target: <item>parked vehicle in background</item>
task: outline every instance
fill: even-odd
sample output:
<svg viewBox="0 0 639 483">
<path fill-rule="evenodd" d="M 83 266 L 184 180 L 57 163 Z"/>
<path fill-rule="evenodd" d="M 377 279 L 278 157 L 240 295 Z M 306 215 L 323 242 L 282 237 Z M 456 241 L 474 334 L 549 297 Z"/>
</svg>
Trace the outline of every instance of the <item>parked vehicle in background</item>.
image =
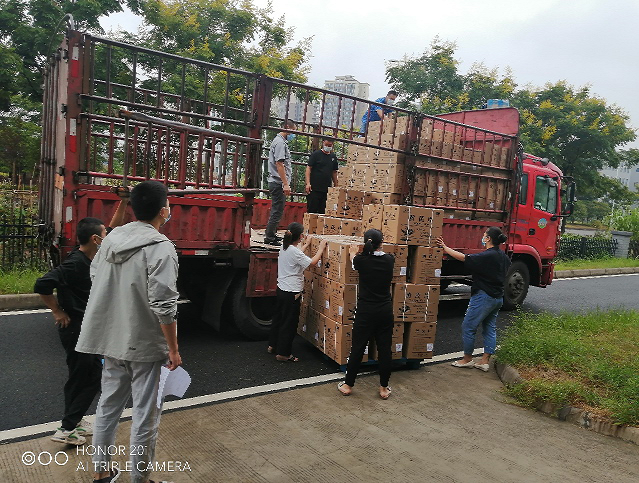
<svg viewBox="0 0 639 483">
<path fill-rule="evenodd" d="M 469 212 L 471 220 L 447 218 L 443 233 L 451 247 L 469 252 L 478 251 L 481 233 L 488 225 L 499 225 L 509 236 L 507 250 L 513 259 L 506 305 L 512 306 L 524 300 L 529 284 L 545 286 L 551 283 L 559 235 L 560 206 L 561 171 L 550 162 L 523 153 L 518 146 L 518 112 L 514 109 L 498 109 L 447 114 L 436 118 L 394 107 L 398 116 L 407 116 L 407 148 L 398 149 L 373 136 L 360 137 L 357 110 L 377 103 L 332 91 L 139 47 L 70 30 L 48 65 L 45 77 L 39 211 L 43 228 L 41 233 L 54 260 L 59 262 L 75 245 L 75 223 L 87 215 L 109 220 L 119 199 L 113 189 L 152 178 L 168 185 L 173 218 L 162 230 L 175 244 L 180 260 L 179 289 L 202 309 L 202 318 L 218 330 L 227 313 L 244 335 L 257 339 L 266 337 L 273 311 L 277 272 L 277 252 L 257 242 L 257 232 L 266 225 L 270 202 L 263 197 L 265 148 L 292 111 L 289 107 L 296 98 L 304 108 L 298 121 L 297 140 L 290 145 L 294 158 L 293 201 L 287 203 L 280 229 L 295 220 L 301 221 L 304 210 L 304 172 L 306 157 L 324 136 L 344 146 L 376 147 L 383 151 L 419 155 L 419 146 L 427 141 L 421 126 L 429 122 L 447 132 L 464 133 L 460 141 L 469 149 L 482 152 L 487 143 L 501 146 L 506 162 L 489 173 L 468 172 L 469 181 L 479 188 L 481 179 L 500 181 L 503 191 L 494 206 L 440 205 L 441 199 L 425 205 Z M 425 168 L 412 163 L 400 201 L 415 204 L 414 173 Z M 465 272 L 447 260 L 442 271 L 443 281 L 465 281 Z M 278 117 L 271 114 L 273 100 L 285 100 L 285 115 Z M 308 104 L 320 103 L 319 120 L 307 120 Z M 465 159 L 462 152 L 461 164 L 477 169 L 489 158 Z M 428 159 L 448 160 L 453 153 L 428 153 Z M 478 214 L 490 216 L 490 220 L 476 220 Z M 439 167 L 437 173 L 447 174 L 447 167 Z M 329 105 L 336 111 L 328 115 Z"/>
</svg>

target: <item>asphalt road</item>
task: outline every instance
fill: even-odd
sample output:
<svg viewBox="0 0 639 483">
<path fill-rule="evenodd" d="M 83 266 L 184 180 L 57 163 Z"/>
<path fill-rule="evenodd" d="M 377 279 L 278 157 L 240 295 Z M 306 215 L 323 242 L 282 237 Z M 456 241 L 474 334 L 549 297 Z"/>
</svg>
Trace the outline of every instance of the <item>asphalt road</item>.
<svg viewBox="0 0 639 483">
<path fill-rule="evenodd" d="M 192 305 L 180 305 L 179 320 L 179 340 L 184 366 L 192 376 L 192 383 L 186 396 L 190 397 L 335 372 L 340 368 L 303 339 L 297 338 L 294 345 L 294 353 L 302 360 L 298 363 L 277 363 L 266 351 L 266 343 L 248 341 L 232 330 L 218 334 L 200 321 Z M 50 314 L 42 313 L 26 315 L 0 315 L 2 334 L 0 340 L 1 368 L 0 373 L 0 430 L 9 429 L 59 420 L 63 402 L 63 387 L 66 376 L 64 353 Z M 588 311 L 611 308 L 628 308 L 639 309 L 639 275 L 555 281 L 548 289 L 531 288 L 523 309 L 532 312 Z M 460 325 L 468 301 L 447 301 L 440 304 L 435 354 L 461 351 Z M 504 328 L 513 317 L 513 313 L 501 312 L 497 328 Z M 481 347 L 481 337 L 477 337 L 477 347 Z"/>
</svg>

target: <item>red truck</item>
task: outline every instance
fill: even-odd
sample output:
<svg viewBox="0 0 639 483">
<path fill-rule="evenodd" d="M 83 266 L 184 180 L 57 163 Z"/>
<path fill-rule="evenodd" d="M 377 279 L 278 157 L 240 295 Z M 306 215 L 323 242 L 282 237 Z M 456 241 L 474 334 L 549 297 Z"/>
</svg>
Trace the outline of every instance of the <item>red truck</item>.
<svg viewBox="0 0 639 483">
<path fill-rule="evenodd" d="M 558 249 L 560 217 L 570 214 L 560 212 L 562 173 L 551 162 L 526 154 L 518 147 L 518 112 L 514 109 L 468 111 L 434 117 L 394 108 L 396 116 L 408 116 L 408 148 L 399 150 L 359 131 L 359 113 L 377 103 L 344 94 L 140 47 L 71 30 L 50 60 L 45 77 L 40 185 L 41 236 L 48 246 L 55 264 L 76 244 L 75 222 L 87 215 L 109 220 L 119 199 L 113 189 L 149 179 L 160 180 L 169 186 L 172 220 L 162 230 L 175 244 L 180 260 L 179 289 L 202 310 L 202 318 L 217 329 L 225 320 L 233 320 L 242 333 L 253 339 L 264 338 L 270 325 L 277 277 L 277 252 L 259 243 L 260 231 L 266 224 L 271 202 L 266 198 L 264 165 L 268 144 L 294 105 L 301 106 L 296 140 L 291 146 L 294 158 L 293 201 L 288 202 L 280 228 L 294 220 L 301 221 L 305 209 L 303 173 L 307 156 L 324 136 L 335 140 L 338 152 L 346 153 L 348 146 L 365 146 L 417 155 L 424 138 L 421 127 L 428 118 L 446 130 L 464 133 L 463 144 L 476 148 L 490 141 L 507 149 L 507 165 L 496 169 L 497 174 L 471 176 L 474 183 L 483 178 L 502 180 L 508 191 L 494 208 L 464 207 L 474 214 L 492 216 L 492 221 L 447 219 L 443 232 L 450 246 L 468 252 L 478 251 L 482 232 L 489 225 L 501 226 L 509 236 L 507 250 L 514 262 L 508 277 L 506 305 L 512 307 L 524 301 L 529 284 L 543 287 L 552 283 L 554 258 Z M 444 260 L 442 284 L 452 281 L 467 282 L 467 274 L 450 260 Z M 404 202 L 414 203 L 412 176 L 405 180 Z M 319 106 L 319 119 L 312 122 L 307 114 L 311 105 Z M 284 107 L 279 115 L 271 111 L 276 102 Z M 461 159 L 460 163 L 470 166 L 479 160 Z M 330 117 L 325 108 L 329 104 L 336 108 Z"/>
</svg>

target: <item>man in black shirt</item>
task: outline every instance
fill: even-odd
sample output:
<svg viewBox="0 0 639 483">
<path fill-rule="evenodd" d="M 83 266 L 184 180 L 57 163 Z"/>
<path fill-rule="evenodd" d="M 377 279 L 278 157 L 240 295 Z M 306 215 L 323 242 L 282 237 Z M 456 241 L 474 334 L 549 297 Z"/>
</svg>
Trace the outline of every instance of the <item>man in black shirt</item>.
<svg viewBox="0 0 639 483">
<path fill-rule="evenodd" d="M 305 174 L 307 199 L 307 212 L 314 213 L 324 214 L 326 206 L 327 193 L 329 186 L 338 186 L 338 179 L 337 175 L 339 167 L 337 158 L 333 151 L 333 140 L 325 139 L 322 144 L 322 149 L 315 151 L 311 154 Z"/>
<path fill-rule="evenodd" d="M 34 287 L 34 292 L 39 294 L 46 306 L 52 311 L 62 345 L 65 351 L 69 375 L 64 388 L 65 408 L 61 425 L 50 439 L 64 444 L 83 445 L 86 441 L 86 436 L 92 435 L 92 427 L 83 417 L 100 390 L 102 368 L 101 355 L 86 354 L 75 351 L 84 314 L 91 290 L 90 265 L 103 239 L 111 229 L 124 223 L 125 211 L 128 200 L 128 190 L 120 189 L 117 194 L 122 198 L 108 228 L 97 218 L 85 218 L 79 221 L 77 227 L 77 236 L 80 246 L 74 249 L 61 264 L 37 280 Z M 57 299 L 52 293 L 57 289 Z"/>
</svg>

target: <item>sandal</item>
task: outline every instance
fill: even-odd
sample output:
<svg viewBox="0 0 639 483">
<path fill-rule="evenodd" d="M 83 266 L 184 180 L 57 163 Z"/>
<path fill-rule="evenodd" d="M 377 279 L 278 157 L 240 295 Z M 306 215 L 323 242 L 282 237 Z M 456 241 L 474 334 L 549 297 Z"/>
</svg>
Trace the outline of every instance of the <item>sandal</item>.
<svg viewBox="0 0 639 483">
<path fill-rule="evenodd" d="M 282 362 L 298 362 L 299 360 L 298 358 L 293 355 L 290 355 L 288 358 L 282 359 L 279 358 L 284 356 L 281 356 L 277 355 L 276 358 L 277 361 Z"/>
<path fill-rule="evenodd" d="M 387 386 L 386 389 L 388 390 L 388 394 L 386 396 L 382 396 L 380 392 L 380 398 L 387 400 L 390 396 L 392 391 L 390 386 Z"/>
<path fill-rule="evenodd" d="M 337 387 L 339 392 L 344 396 L 350 396 L 351 394 L 351 392 L 345 393 L 347 392 L 342 391 L 342 387 L 346 384 L 345 381 L 341 381 L 343 382 L 338 383 Z"/>
</svg>

